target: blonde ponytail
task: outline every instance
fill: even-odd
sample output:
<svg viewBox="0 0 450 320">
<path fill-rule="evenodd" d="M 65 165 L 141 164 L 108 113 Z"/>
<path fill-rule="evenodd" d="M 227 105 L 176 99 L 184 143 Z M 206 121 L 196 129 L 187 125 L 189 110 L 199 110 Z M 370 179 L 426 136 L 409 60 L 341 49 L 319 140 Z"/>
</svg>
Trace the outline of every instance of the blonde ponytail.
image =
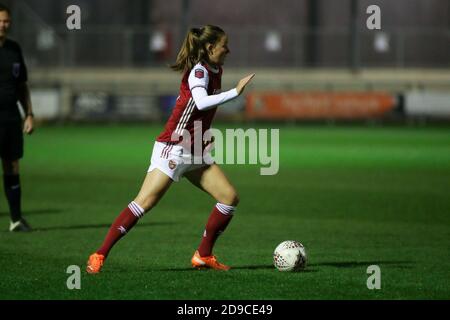
<svg viewBox="0 0 450 320">
<path fill-rule="evenodd" d="M 175 71 L 180 71 L 184 73 L 191 70 L 197 63 L 208 58 L 206 47 L 206 43 L 214 44 L 220 40 L 220 39 L 225 33 L 222 29 L 216 26 L 208 25 L 201 28 L 191 28 L 187 34 L 184 40 L 180 50 L 177 56 L 176 62 L 169 67 Z"/>
</svg>

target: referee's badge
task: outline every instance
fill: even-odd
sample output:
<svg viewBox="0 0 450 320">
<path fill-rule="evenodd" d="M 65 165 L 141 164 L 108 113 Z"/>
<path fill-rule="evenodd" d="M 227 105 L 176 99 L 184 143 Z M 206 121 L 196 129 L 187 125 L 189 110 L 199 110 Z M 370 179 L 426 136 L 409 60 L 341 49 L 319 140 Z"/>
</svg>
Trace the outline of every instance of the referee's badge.
<svg viewBox="0 0 450 320">
<path fill-rule="evenodd" d="M 20 74 L 20 63 L 13 63 L 13 66 L 12 73 L 14 77 L 14 78 L 18 78 Z"/>
</svg>

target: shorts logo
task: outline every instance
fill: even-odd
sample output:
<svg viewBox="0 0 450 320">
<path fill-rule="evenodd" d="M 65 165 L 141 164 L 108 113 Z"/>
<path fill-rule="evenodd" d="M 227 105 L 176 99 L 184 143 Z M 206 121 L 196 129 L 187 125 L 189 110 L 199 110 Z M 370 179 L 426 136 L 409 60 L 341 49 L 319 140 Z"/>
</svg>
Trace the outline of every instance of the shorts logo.
<svg viewBox="0 0 450 320">
<path fill-rule="evenodd" d="M 20 63 L 13 63 L 13 66 L 12 73 L 14 77 L 14 78 L 18 78 L 20 74 Z"/>
<path fill-rule="evenodd" d="M 169 164 L 168 165 L 171 170 L 175 169 L 176 165 L 177 165 L 175 161 L 173 160 L 169 160 Z"/>
<path fill-rule="evenodd" d="M 195 72 L 195 77 L 198 78 L 202 79 L 204 76 L 204 70 L 200 69 L 196 69 Z"/>
</svg>

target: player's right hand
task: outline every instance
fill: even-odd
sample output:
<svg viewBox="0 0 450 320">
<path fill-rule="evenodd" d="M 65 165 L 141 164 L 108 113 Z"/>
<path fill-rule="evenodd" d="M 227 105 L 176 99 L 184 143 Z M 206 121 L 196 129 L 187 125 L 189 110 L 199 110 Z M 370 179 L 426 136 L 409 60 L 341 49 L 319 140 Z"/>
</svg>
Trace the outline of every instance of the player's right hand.
<svg viewBox="0 0 450 320">
<path fill-rule="evenodd" d="M 33 117 L 31 116 L 27 116 L 25 119 L 23 127 L 23 132 L 30 135 L 31 134 L 33 133 L 34 128 Z"/>
<path fill-rule="evenodd" d="M 254 73 L 247 76 L 239 81 L 237 86 L 236 89 L 239 96 L 243 91 L 245 87 L 251 80 L 255 75 L 255 73 Z"/>
</svg>

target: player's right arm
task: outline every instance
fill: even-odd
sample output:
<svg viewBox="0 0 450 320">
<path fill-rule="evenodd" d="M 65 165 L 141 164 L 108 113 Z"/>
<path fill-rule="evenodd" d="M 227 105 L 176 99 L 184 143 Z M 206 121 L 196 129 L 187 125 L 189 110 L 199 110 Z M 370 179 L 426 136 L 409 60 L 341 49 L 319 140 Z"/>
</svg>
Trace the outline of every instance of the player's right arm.
<svg viewBox="0 0 450 320">
<path fill-rule="evenodd" d="M 24 109 L 25 113 L 26 113 L 23 128 L 24 133 L 29 134 L 33 132 L 34 128 L 33 113 L 31 100 L 29 87 L 28 86 L 26 82 L 21 82 L 18 87 L 18 91 L 19 101 Z"/>
<path fill-rule="evenodd" d="M 28 74 L 26 66 L 20 46 L 17 45 L 19 54 L 20 64 L 20 71 L 18 81 L 18 99 L 24 110 L 25 114 L 25 118 L 23 128 L 23 132 L 27 134 L 31 134 L 34 129 L 33 116 L 32 104 L 31 100 L 30 91 L 27 82 L 28 78 Z"/>
</svg>

